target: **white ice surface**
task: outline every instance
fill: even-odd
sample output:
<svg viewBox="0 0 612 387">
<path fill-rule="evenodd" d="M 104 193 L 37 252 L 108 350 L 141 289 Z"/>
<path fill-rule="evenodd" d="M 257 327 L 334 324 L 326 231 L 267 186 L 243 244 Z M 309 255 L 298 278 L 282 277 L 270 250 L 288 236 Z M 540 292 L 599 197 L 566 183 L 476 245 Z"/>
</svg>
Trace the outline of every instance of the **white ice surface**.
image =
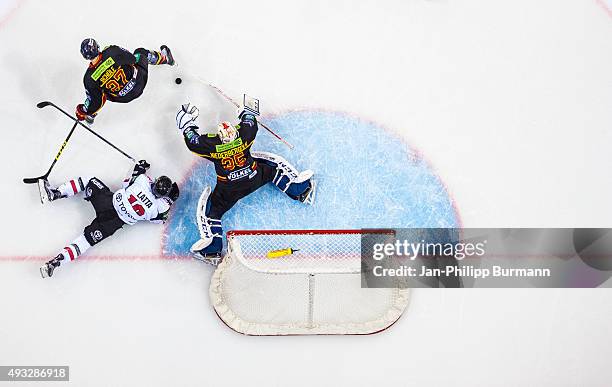
<svg viewBox="0 0 612 387">
<path fill-rule="evenodd" d="M 22 177 L 44 173 L 71 124 L 51 110 L 38 110 L 34 103 L 48 98 L 71 110 L 83 99 L 81 80 L 86 65 L 77 50 L 85 36 L 131 48 L 170 45 L 181 65 L 176 69 L 154 68 L 143 98 L 128 105 L 107 104 L 94 127 L 137 157 L 152 160 L 154 173 L 183 174 L 194 159 L 185 149 L 172 124 L 177 101 L 188 98 L 219 112 L 219 117 L 232 112 L 225 103 L 184 73 L 187 69 L 217 84 L 233 97 L 247 92 L 262 99 L 263 114 L 304 107 L 351 111 L 400 133 L 429 159 L 450 189 L 466 227 L 610 227 L 612 187 L 609 176 L 612 123 L 612 18 L 596 0 L 487 1 L 483 0 L 330 1 L 233 1 L 229 2 L 109 1 L 102 2 L 25 0 L 0 26 L 0 119 L 2 130 L 0 197 L 4 199 L 0 272 L 0 365 L 71 365 L 71 386 L 322 385 L 602 386 L 610 384 L 612 294 L 607 290 L 416 290 L 406 315 L 386 333 L 369 337 L 323 337 L 257 338 L 240 336 L 225 328 L 210 308 L 206 292 L 211 271 L 195 262 L 148 259 L 159 253 L 161 228 L 144 224 L 119 234 L 92 251 L 92 256 L 128 256 L 127 260 L 87 259 L 62 269 L 62 276 L 43 282 L 36 271 L 41 262 L 74 237 L 91 218 L 91 210 L 79 200 L 39 206 L 35 187 L 21 184 Z M 131 167 L 123 158 L 82 130 L 78 132 L 66 149 L 51 177 L 93 173 L 111 183 Z M 186 80 L 180 88 L 172 82 L 178 74 Z"/>
</svg>

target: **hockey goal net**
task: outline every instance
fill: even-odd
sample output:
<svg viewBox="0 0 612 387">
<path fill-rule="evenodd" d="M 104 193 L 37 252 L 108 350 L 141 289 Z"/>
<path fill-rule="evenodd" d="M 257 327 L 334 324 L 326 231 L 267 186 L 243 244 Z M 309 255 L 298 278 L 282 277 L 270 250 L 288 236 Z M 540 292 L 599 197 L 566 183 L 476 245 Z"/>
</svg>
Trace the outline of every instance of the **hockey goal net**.
<svg viewBox="0 0 612 387">
<path fill-rule="evenodd" d="M 398 319 L 408 304 L 409 294 L 407 289 L 374 289 L 361 287 L 361 246 L 362 236 L 374 234 L 377 238 L 393 237 L 393 231 L 384 230 L 268 230 L 264 231 L 229 231 L 228 236 L 228 252 L 212 277 L 210 288 L 210 298 L 215 310 L 224 323 L 234 330 L 249 335 L 340 334 L 370 334 L 384 330 Z"/>
</svg>

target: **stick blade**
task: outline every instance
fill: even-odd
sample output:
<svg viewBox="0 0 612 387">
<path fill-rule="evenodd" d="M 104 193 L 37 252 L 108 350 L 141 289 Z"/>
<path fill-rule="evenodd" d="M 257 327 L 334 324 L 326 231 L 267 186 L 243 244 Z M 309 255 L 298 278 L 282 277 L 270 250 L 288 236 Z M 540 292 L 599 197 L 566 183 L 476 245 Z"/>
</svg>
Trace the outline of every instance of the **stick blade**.
<svg viewBox="0 0 612 387">
<path fill-rule="evenodd" d="M 50 101 L 44 101 L 40 102 L 36 105 L 38 109 L 39 108 L 43 108 L 52 104 Z"/>
<path fill-rule="evenodd" d="M 46 177 L 44 176 L 39 176 L 41 177 L 29 178 L 24 178 L 23 181 L 26 184 L 37 184 L 38 182 L 38 180 L 43 179 Z"/>
</svg>

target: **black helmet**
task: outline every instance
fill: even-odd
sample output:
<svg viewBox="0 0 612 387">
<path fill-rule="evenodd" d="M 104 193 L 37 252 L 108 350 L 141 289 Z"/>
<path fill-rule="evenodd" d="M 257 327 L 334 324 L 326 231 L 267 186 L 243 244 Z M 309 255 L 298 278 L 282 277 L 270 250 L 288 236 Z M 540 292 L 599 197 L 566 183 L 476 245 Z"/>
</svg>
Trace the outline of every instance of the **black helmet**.
<svg viewBox="0 0 612 387">
<path fill-rule="evenodd" d="M 80 51 L 83 57 L 88 60 L 93 60 L 99 53 L 99 46 L 97 42 L 93 39 L 91 38 L 87 38 L 82 41 Z"/>
<path fill-rule="evenodd" d="M 172 186 L 172 182 L 170 178 L 162 175 L 157 178 L 152 185 L 152 191 L 157 198 L 166 196 L 170 193 Z"/>
</svg>

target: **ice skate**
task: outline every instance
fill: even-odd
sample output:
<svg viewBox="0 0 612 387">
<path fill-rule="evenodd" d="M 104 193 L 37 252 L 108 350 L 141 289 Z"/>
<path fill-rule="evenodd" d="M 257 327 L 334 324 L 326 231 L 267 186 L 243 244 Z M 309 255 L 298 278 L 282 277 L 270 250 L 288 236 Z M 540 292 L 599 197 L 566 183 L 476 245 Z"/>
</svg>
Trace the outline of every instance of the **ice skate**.
<svg viewBox="0 0 612 387">
<path fill-rule="evenodd" d="M 60 266 L 60 262 L 64 259 L 62 255 L 58 254 L 55 258 L 47 262 L 41 268 L 40 266 L 40 271 L 42 278 L 45 278 L 50 277 L 53 275 L 55 268 L 59 267 Z"/>
</svg>

